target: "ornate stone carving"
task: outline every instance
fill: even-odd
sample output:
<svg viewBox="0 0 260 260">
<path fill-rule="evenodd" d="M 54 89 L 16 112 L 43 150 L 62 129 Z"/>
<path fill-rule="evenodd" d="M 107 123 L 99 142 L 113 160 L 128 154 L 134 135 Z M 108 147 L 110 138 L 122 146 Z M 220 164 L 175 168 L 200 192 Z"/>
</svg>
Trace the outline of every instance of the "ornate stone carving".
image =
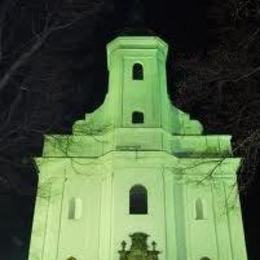
<svg viewBox="0 0 260 260">
<path fill-rule="evenodd" d="M 71 256 L 68 258 L 66 259 L 68 260 L 77 260 L 75 257 Z"/>
<path fill-rule="evenodd" d="M 149 235 L 148 235 L 144 233 L 138 232 L 131 235 L 130 236 L 132 243 L 130 250 L 126 250 L 126 242 L 124 241 L 123 240 L 121 244 L 122 248 L 119 252 L 118 250 L 120 256 L 119 260 L 159 260 L 158 256 L 160 252 L 156 250 L 156 244 L 153 240 L 152 245 L 152 250 L 148 250 L 147 239 Z"/>
</svg>

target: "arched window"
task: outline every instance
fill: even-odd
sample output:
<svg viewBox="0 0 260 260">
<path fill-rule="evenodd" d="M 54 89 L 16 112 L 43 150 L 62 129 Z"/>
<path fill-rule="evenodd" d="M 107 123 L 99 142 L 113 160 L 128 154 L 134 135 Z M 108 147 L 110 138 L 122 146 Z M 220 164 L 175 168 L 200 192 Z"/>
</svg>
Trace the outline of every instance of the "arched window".
<svg viewBox="0 0 260 260">
<path fill-rule="evenodd" d="M 144 186 L 140 185 L 135 185 L 130 189 L 129 196 L 129 213 L 132 214 L 147 214 L 148 212 L 148 205 L 147 190 Z"/>
<path fill-rule="evenodd" d="M 140 124 L 144 123 L 144 113 L 142 112 L 134 111 L 132 114 L 132 123 L 135 124 Z"/>
<path fill-rule="evenodd" d="M 195 203 L 195 210 L 196 220 L 203 220 L 205 216 L 204 215 L 203 201 L 199 198 L 198 198 Z"/>
<path fill-rule="evenodd" d="M 143 80 L 144 76 L 143 67 L 140 63 L 136 63 L 133 65 L 132 72 L 132 79 L 135 80 Z"/>
<path fill-rule="evenodd" d="M 204 257 L 200 258 L 200 260 L 209 260 L 211 259 L 207 257 Z"/>
</svg>

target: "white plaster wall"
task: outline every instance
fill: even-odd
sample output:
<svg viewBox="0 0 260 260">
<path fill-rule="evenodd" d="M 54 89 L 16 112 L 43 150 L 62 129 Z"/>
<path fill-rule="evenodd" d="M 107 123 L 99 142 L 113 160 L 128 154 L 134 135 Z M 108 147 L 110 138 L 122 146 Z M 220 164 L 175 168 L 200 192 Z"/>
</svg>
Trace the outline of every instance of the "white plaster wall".
<svg viewBox="0 0 260 260">
<path fill-rule="evenodd" d="M 116 169 L 114 173 L 113 192 L 112 226 L 112 255 L 111 259 L 118 260 L 119 256 L 118 252 L 121 248 L 121 243 L 124 239 L 127 243 L 127 250 L 131 244 L 129 234 L 136 232 L 143 232 L 151 236 L 148 239 L 148 244 L 155 240 L 157 244 L 157 249 L 162 252 L 160 255 L 160 260 L 165 260 L 165 249 L 166 251 L 165 242 L 165 226 L 164 203 L 164 191 L 163 184 L 162 169 L 146 168 L 124 168 L 120 169 Z M 132 186 L 137 184 L 140 184 L 146 187 L 148 192 L 148 215 L 129 215 L 129 192 Z"/>
<path fill-rule="evenodd" d="M 42 165 L 36 208 L 30 256 L 29 260 L 65 260 L 71 255 L 80 260 L 119 260 L 118 252 L 121 248 L 120 244 L 124 240 L 128 243 L 127 250 L 131 244 L 129 234 L 136 232 L 143 232 L 149 234 L 148 244 L 155 240 L 158 245 L 157 249 L 162 251 L 159 260 L 200 260 L 201 257 L 206 256 L 213 260 L 246 260 L 242 223 L 239 201 L 232 181 L 228 184 L 223 177 L 218 177 L 198 183 L 198 179 L 202 179 L 206 176 L 178 175 L 178 166 L 180 170 L 182 164 L 170 159 L 171 164 L 166 167 L 167 159 L 156 154 L 148 153 L 119 152 L 113 157 L 108 157 L 103 160 L 78 160 L 73 169 L 71 161 L 55 160 Z M 135 184 L 140 184 L 146 187 L 148 191 L 148 215 L 129 215 L 129 191 Z M 80 218 L 76 219 L 69 219 L 68 215 L 70 198 L 79 198 L 82 202 Z M 195 200 L 200 197 L 204 202 L 205 220 L 195 220 Z M 193 173 L 202 173 L 201 164 Z M 226 209 L 233 206 L 233 210 Z"/>
<path fill-rule="evenodd" d="M 98 253 L 99 231 L 100 213 L 100 184 L 90 180 L 85 176 L 74 176 L 68 178 L 65 183 L 64 196 L 63 195 L 61 218 L 59 234 L 57 260 L 62 260 L 66 259 L 70 256 L 73 256 L 78 259 L 91 260 L 97 259 Z M 77 204 L 75 209 L 78 213 L 77 219 L 69 219 L 69 205 L 75 197 L 82 203 L 81 207 Z"/>
<path fill-rule="evenodd" d="M 206 184 L 200 184 L 197 183 L 193 184 L 186 184 L 184 191 L 186 198 L 186 205 L 187 209 L 185 218 L 185 222 L 187 231 L 187 239 L 189 240 L 188 247 L 188 255 L 191 260 L 195 260 L 200 259 L 203 257 L 207 257 L 210 259 L 218 259 L 218 249 L 216 232 L 215 215 L 213 207 L 214 199 L 212 196 L 212 192 L 211 185 Z M 200 198 L 203 204 L 204 218 L 202 219 L 196 219 L 196 212 L 195 208 L 196 200 Z"/>
</svg>

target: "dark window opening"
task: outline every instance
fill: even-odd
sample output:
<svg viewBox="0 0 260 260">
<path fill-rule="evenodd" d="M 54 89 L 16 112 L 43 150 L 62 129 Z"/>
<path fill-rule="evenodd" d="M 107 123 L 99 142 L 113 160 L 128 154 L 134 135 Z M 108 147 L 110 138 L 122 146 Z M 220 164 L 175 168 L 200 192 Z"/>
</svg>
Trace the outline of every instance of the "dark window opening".
<svg viewBox="0 0 260 260">
<path fill-rule="evenodd" d="M 147 214 L 148 212 L 147 189 L 143 186 L 141 185 L 135 185 L 130 189 L 129 200 L 129 213 L 132 214 Z"/>
<path fill-rule="evenodd" d="M 71 198 L 69 202 L 69 207 L 68 218 L 70 219 L 74 219 L 75 217 L 75 213 L 76 207 L 75 198 Z"/>
<path fill-rule="evenodd" d="M 203 257 L 199 260 L 209 260 L 211 259 L 207 257 Z"/>
<path fill-rule="evenodd" d="M 143 80 L 144 73 L 143 72 L 143 66 L 141 64 L 137 63 L 133 65 L 132 74 L 133 81 L 134 80 Z"/>
<path fill-rule="evenodd" d="M 200 198 L 196 200 L 195 206 L 196 216 L 196 220 L 203 220 L 204 218 L 204 214 L 203 203 L 201 199 Z"/>
<path fill-rule="evenodd" d="M 136 111 L 132 113 L 132 123 L 135 124 L 140 124 L 144 123 L 144 114 L 142 112 L 138 112 Z"/>
</svg>

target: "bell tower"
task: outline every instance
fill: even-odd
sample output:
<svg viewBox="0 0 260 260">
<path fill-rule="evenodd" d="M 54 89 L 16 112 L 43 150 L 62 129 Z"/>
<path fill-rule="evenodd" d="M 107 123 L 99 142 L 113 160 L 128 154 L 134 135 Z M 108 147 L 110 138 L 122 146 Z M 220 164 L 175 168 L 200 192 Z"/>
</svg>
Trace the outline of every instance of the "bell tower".
<svg viewBox="0 0 260 260">
<path fill-rule="evenodd" d="M 131 136 L 138 132 L 141 127 L 147 136 L 161 134 L 163 130 L 165 136 L 173 134 L 200 134 L 202 131 L 202 126 L 198 121 L 190 120 L 189 115 L 177 109 L 170 101 L 167 90 L 166 67 L 166 61 L 168 49 L 168 45 L 161 39 L 155 36 L 121 36 L 111 41 L 107 46 L 107 63 L 109 74 L 109 82 L 108 91 L 104 103 L 97 110 L 90 114 L 87 114 L 85 120 L 77 121 L 73 128 L 75 133 L 80 134 L 87 131 L 99 132 L 108 129 L 114 129 L 116 133 L 124 132 Z M 121 138 L 115 140 L 119 146 L 125 144 Z M 162 149 L 163 144 L 161 143 L 154 149 Z"/>
<path fill-rule="evenodd" d="M 86 115 L 85 119 L 75 122 L 72 135 L 46 135 L 42 157 L 35 159 L 39 170 L 39 179 L 29 257 L 30 260 L 152 260 L 247 260 L 246 254 L 240 205 L 236 188 L 236 173 L 241 159 L 233 157 L 230 141 L 231 135 L 204 135 L 202 125 L 171 104 L 167 91 L 165 62 L 167 54 L 167 44 L 160 38 L 153 36 L 122 36 L 115 39 L 107 45 L 107 61 L 109 73 L 109 82 L 108 91 L 104 103 L 94 112 Z"/>
<path fill-rule="evenodd" d="M 115 116 L 114 120 L 116 127 L 134 127 L 157 128 L 161 127 L 165 124 L 164 111 L 169 108 L 169 103 L 166 86 L 166 76 L 165 65 L 168 46 L 159 37 L 120 37 L 109 43 L 107 48 L 108 54 L 109 84 L 109 102 L 116 104 L 112 109 Z"/>
</svg>

